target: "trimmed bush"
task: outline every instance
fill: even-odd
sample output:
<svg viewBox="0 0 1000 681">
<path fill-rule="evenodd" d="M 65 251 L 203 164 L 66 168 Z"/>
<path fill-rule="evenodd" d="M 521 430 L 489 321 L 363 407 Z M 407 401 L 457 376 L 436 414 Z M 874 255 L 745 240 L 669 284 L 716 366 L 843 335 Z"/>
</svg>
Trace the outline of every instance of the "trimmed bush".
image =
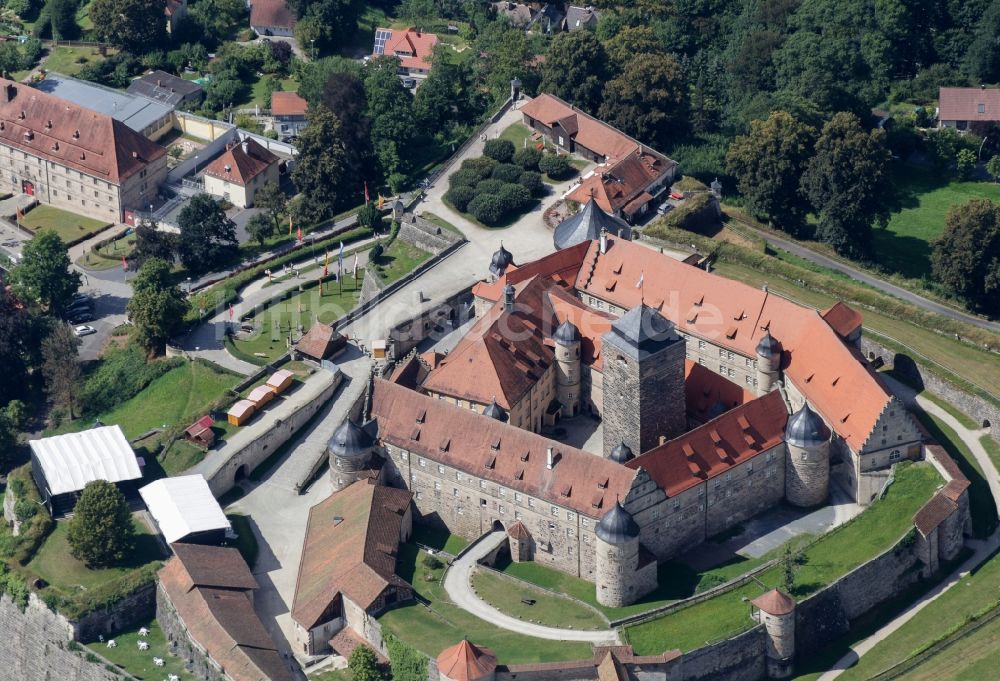
<svg viewBox="0 0 1000 681">
<path fill-rule="evenodd" d="M 542 155 L 542 151 L 533 147 L 528 147 L 517 151 L 512 158 L 513 163 L 519 165 L 526 170 L 537 171 Z"/>
<path fill-rule="evenodd" d="M 454 188 L 460 186 L 474 187 L 477 183 L 483 179 L 477 171 L 471 168 L 461 168 L 451 175 L 449 179 L 449 187 Z"/>
<path fill-rule="evenodd" d="M 490 178 L 497 163 L 494 159 L 486 157 L 478 157 L 464 160 L 461 165 L 461 170 L 471 170 L 476 173 L 480 179 L 485 179 Z"/>
<path fill-rule="evenodd" d="M 553 179 L 562 179 L 570 175 L 572 168 L 566 156 L 549 153 L 545 153 L 539 162 L 539 170 Z"/>
<path fill-rule="evenodd" d="M 516 151 L 514 144 L 511 141 L 502 139 L 491 139 L 485 143 L 483 151 L 484 155 L 502 163 L 507 163 L 512 159 Z"/>
<path fill-rule="evenodd" d="M 533 171 L 523 171 L 518 177 L 516 181 L 517 183 L 525 188 L 533 195 L 537 195 L 541 193 L 543 188 L 543 181 L 540 173 Z"/>
<path fill-rule="evenodd" d="M 454 186 L 446 193 L 445 197 L 455 208 L 461 212 L 466 212 L 469 202 L 477 195 L 476 191 L 472 186 Z"/>
<path fill-rule="evenodd" d="M 487 225 L 494 225 L 499 224 L 504 217 L 505 212 L 502 200 L 496 194 L 480 194 L 473 199 L 468 205 L 468 212 L 472 214 L 477 220 Z"/>
<path fill-rule="evenodd" d="M 524 187 L 519 184 L 510 183 L 504 185 L 497 194 L 503 206 L 505 213 L 517 213 L 522 211 L 530 205 L 532 201 L 531 193 Z"/>
<path fill-rule="evenodd" d="M 498 194 L 505 184 L 503 181 L 494 179 L 488 179 L 480 182 L 476 185 L 475 190 L 477 194 L 491 194 L 495 195 Z"/>
<path fill-rule="evenodd" d="M 501 163 L 495 167 L 492 174 L 492 178 L 500 180 L 506 183 L 517 183 L 523 170 L 520 166 L 509 163 Z"/>
</svg>

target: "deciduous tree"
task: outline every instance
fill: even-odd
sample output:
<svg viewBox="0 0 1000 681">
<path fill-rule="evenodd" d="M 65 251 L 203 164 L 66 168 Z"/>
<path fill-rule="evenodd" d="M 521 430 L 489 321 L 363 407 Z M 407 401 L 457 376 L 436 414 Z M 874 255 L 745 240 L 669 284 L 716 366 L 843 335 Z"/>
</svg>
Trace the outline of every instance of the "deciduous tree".
<svg viewBox="0 0 1000 681">
<path fill-rule="evenodd" d="M 557 34 L 552 41 L 543 66 L 542 73 L 541 91 L 555 95 L 589 112 L 596 112 L 601 103 L 608 76 L 606 65 L 608 60 L 603 46 L 592 31 L 584 30 L 576 30 Z"/>
<path fill-rule="evenodd" d="M 995 155 L 986 163 L 986 170 L 994 180 L 994 182 L 1000 180 L 1000 155 Z"/>
<path fill-rule="evenodd" d="M 384 678 L 379 669 L 378 660 L 373 650 L 368 645 L 358 645 L 351 653 L 348 663 L 348 667 L 351 673 L 353 681 L 380 681 Z"/>
<path fill-rule="evenodd" d="M 132 281 L 133 295 L 127 305 L 127 312 L 133 324 L 133 334 L 139 344 L 152 354 L 158 353 L 172 336 L 179 331 L 183 323 L 183 318 L 188 306 L 180 290 L 173 282 L 170 275 L 170 267 L 167 262 L 158 258 L 149 258 L 142 266 L 137 275 Z M 265 222 L 270 223 L 265 217 Z"/>
<path fill-rule="evenodd" d="M 130 259 L 138 267 L 149 258 L 158 258 L 170 263 L 174 261 L 177 251 L 177 235 L 169 232 L 159 231 L 156 224 L 147 219 L 143 219 L 136 227 L 135 231 L 136 237 L 135 248 Z"/>
<path fill-rule="evenodd" d="M 142 54 L 162 46 L 166 40 L 164 14 L 165 0 L 93 0 L 90 6 L 90 16 L 99 37 L 103 40 L 134 54 Z"/>
<path fill-rule="evenodd" d="M 816 132 L 813 128 L 797 121 L 791 114 L 777 110 L 765 120 L 753 120 L 748 135 L 737 137 L 727 152 L 727 171 L 737 178 L 739 191 L 746 201 L 746 206 L 750 213 L 760 219 L 764 219 L 788 232 L 800 234 L 809 206 L 808 201 L 799 191 L 801 178 L 811 154 Z"/>
<path fill-rule="evenodd" d="M 55 404 L 68 410 L 70 419 L 75 418 L 78 387 L 81 371 L 77 355 L 77 351 L 80 341 L 68 325 L 61 323 L 53 324 L 50 334 L 42 341 L 42 372 L 48 394 Z"/>
<path fill-rule="evenodd" d="M 932 270 L 936 279 L 977 308 L 990 313 L 1000 312 L 1000 205 L 989 200 L 977 199 L 950 208 L 946 218 L 944 233 L 933 243 L 932 256 Z"/>
<path fill-rule="evenodd" d="M 634 137 L 655 147 L 664 148 L 678 140 L 686 125 L 687 100 L 685 93 L 686 87 L 680 66 L 669 55 L 641 54 L 628 62 L 621 76 L 607 83 L 604 94 L 604 100 L 598 112 L 600 118 Z"/>
<path fill-rule="evenodd" d="M 330 75 L 322 91 L 321 101 L 340 121 L 345 158 L 347 176 L 356 178 L 360 181 L 375 181 L 378 176 L 374 161 L 374 150 L 371 137 L 371 123 L 368 112 L 365 88 L 360 78 L 352 73 L 337 72 Z"/>
<path fill-rule="evenodd" d="M 276 182 L 266 182 L 254 193 L 254 203 L 257 208 L 261 209 L 264 213 L 273 223 L 273 231 L 279 230 L 279 218 L 287 209 L 288 198 Z"/>
<path fill-rule="evenodd" d="M 7 404 L 10 400 L 24 396 L 28 372 L 28 359 L 33 342 L 33 324 L 28 312 L 14 297 L 6 287 L 0 285 L 0 378 L 0 406 Z"/>
<path fill-rule="evenodd" d="M 42 231 L 26 244 L 22 252 L 22 262 L 13 269 L 12 282 L 15 291 L 22 300 L 34 302 L 50 312 L 59 315 L 66 308 L 79 287 L 81 279 L 80 274 L 70 270 L 70 262 L 65 245 L 57 234 L 51 231 Z"/>
<path fill-rule="evenodd" d="M 265 213 L 257 213 L 250 218 L 246 225 L 247 233 L 262 247 L 270 236 L 276 233 L 277 225 L 275 221 Z"/>
<path fill-rule="evenodd" d="M 126 499 L 122 493 L 113 483 L 103 480 L 96 480 L 87 483 L 75 507 L 74 516 L 69 523 L 67 536 L 72 555 L 92 568 L 108 567 L 123 563 L 134 545 L 135 529 Z"/>
<path fill-rule="evenodd" d="M 888 173 L 889 153 L 886 147 L 884 130 L 878 129 L 869 132 L 863 129 L 858 118 L 851 113 L 842 112 L 837 114 L 824 126 L 815 146 L 815 153 L 808 163 L 802 179 L 802 190 L 808 198 L 818 217 L 817 237 L 833 246 L 839 253 L 853 257 L 867 257 L 871 255 L 871 225 L 877 220 L 884 222 L 888 219 Z"/>
<path fill-rule="evenodd" d="M 181 261 L 191 273 L 200 274 L 209 271 L 215 266 L 230 259 L 236 253 L 238 246 L 235 223 L 227 216 L 219 201 L 206 194 L 198 194 L 183 208 L 178 217 L 180 233 L 178 248 Z"/>
<path fill-rule="evenodd" d="M 344 187 L 346 163 L 340 120 L 324 106 L 320 105 L 312 109 L 308 125 L 300 133 L 297 144 L 299 155 L 292 177 L 301 194 L 297 208 L 297 216 L 308 223 L 317 222 L 333 216 L 339 199 L 347 193 Z"/>
<path fill-rule="evenodd" d="M 369 62 L 365 71 L 364 86 L 366 92 L 371 126 L 371 137 L 375 153 L 383 175 L 387 177 L 395 173 L 406 174 L 410 168 L 407 153 L 417 135 L 417 129 L 413 114 L 412 95 L 403 85 L 398 76 L 399 60 L 395 57 L 381 57 Z"/>
</svg>

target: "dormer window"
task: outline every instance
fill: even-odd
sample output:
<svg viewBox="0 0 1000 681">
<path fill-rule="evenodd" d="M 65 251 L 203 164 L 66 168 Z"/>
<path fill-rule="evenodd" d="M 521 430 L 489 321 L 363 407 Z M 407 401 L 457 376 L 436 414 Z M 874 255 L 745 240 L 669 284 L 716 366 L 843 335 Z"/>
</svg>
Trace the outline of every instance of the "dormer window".
<svg viewBox="0 0 1000 681">
<path fill-rule="evenodd" d="M 985 104 L 983 103 L 979 103 L 977 107 L 977 111 L 980 115 L 985 113 Z"/>
</svg>

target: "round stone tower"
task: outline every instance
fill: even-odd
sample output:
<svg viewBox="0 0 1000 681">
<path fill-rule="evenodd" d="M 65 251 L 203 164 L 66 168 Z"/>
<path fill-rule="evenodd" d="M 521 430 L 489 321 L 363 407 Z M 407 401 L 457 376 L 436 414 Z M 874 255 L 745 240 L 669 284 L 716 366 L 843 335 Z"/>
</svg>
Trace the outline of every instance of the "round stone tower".
<svg viewBox="0 0 1000 681">
<path fill-rule="evenodd" d="M 625 464 L 635 456 L 632 451 L 623 440 L 620 444 L 613 448 L 608 456 L 609 459 L 621 464 Z"/>
<path fill-rule="evenodd" d="M 777 679 L 787 678 L 793 674 L 795 649 L 795 601 L 790 597 L 778 589 L 773 589 L 750 602 L 757 610 L 754 618 L 765 626 L 766 642 L 766 671 L 768 678 Z"/>
<path fill-rule="evenodd" d="M 557 399 L 564 407 L 564 416 L 575 416 L 580 410 L 581 388 L 581 360 L 580 356 L 581 338 L 578 328 L 567 319 L 559 325 L 553 336 L 555 347 L 554 352 L 556 364 Z"/>
<path fill-rule="evenodd" d="M 823 504 L 827 501 L 830 472 L 830 442 L 831 432 L 820 416 L 805 403 L 800 409 L 789 417 L 785 432 L 785 438 L 788 451 L 785 472 L 785 496 L 789 503 L 802 507 L 811 507 Z"/>
<path fill-rule="evenodd" d="M 757 346 L 756 351 L 757 358 L 756 362 L 757 392 L 759 396 L 770 392 L 777 382 L 780 368 L 782 353 L 781 345 L 767 330 Z"/>
<path fill-rule="evenodd" d="M 328 444 L 327 448 L 329 459 L 331 480 L 335 491 L 343 489 L 363 477 L 363 471 L 369 467 L 374 453 L 375 440 L 370 434 L 348 418 L 334 433 Z"/>
<path fill-rule="evenodd" d="M 604 515 L 596 526 L 595 565 L 596 594 L 598 602 L 607 607 L 620 607 L 631 603 L 634 598 L 637 586 L 634 582 L 639 561 L 639 541 L 640 529 L 631 514 L 622 507 L 619 501 Z"/>
</svg>

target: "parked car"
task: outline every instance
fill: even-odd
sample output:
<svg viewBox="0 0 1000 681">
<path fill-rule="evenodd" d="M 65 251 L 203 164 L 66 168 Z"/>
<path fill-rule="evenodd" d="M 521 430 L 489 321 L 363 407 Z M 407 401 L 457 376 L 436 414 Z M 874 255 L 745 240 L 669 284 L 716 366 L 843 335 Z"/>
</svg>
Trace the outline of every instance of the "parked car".
<svg viewBox="0 0 1000 681">
<path fill-rule="evenodd" d="M 415 78 L 407 77 L 402 79 L 402 83 L 404 88 L 408 89 L 412 89 L 416 88 L 417 82 Z"/>
<path fill-rule="evenodd" d="M 97 333 L 94 327 L 87 325 L 80 325 L 75 327 L 74 328 L 74 333 L 77 337 L 81 337 Z"/>
<path fill-rule="evenodd" d="M 71 315 L 70 319 L 71 323 L 75 324 L 79 324 L 85 322 L 93 321 L 94 317 L 92 313 L 85 311 L 81 311 Z"/>
<path fill-rule="evenodd" d="M 87 298 L 89 299 L 78 300 L 74 300 L 67 309 L 71 314 L 75 311 L 93 311 L 94 307 L 94 300 Z"/>
</svg>

